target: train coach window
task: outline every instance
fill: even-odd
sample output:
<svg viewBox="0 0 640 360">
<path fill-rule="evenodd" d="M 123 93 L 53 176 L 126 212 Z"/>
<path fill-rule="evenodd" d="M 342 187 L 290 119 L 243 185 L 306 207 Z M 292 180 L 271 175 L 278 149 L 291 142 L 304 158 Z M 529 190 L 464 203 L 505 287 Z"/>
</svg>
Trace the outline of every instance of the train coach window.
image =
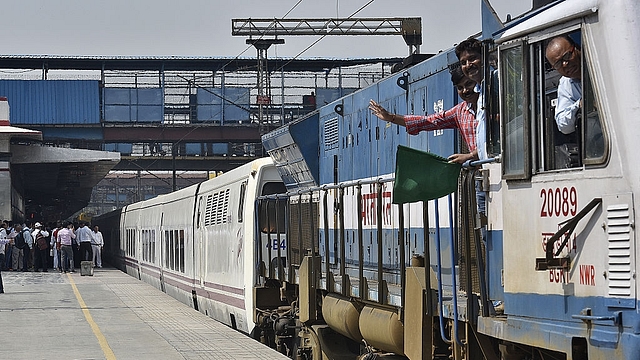
<svg viewBox="0 0 640 360">
<path fill-rule="evenodd" d="M 142 254 L 142 260 L 144 261 L 148 261 L 148 253 L 147 251 L 148 239 L 146 235 L 147 235 L 147 230 L 142 230 L 141 236 Z"/>
<path fill-rule="evenodd" d="M 268 182 L 266 183 L 265 183 L 262 189 L 261 196 L 277 194 L 282 194 L 286 193 L 286 188 L 283 182 Z"/>
<path fill-rule="evenodd" d="M 155 263 L 155 230 L 143 230 L 142 239 L 143 237 L 143 260 L 153 263 Z"/>
<path fill-rule="evenodd" d="M 134 229 L 127 229 L 127 236 L 126 253 L 128 256 L 135 257 L 136 255 L 136 230 Z"/>
<path fill-rule="evenodd" d="M 239 199 L 238 212 L 238 222 L 241 223 L 243 222 L 243 217 L 244 205 L 246 193 L 247 181 L 245 181 L 241 184 L 240 189 Z"/>
<path fill-rule="evenodd" d="M 180 230 L 178 236 L 178 243 L 177 247 L 178 255 L 178 263 L 177 268 L 180 272 L 184 272 L 185 270 L 184 266 L 185 264 L 185 241 L 184 230 Z"/>
<path fill-rule="evenodd" d="M 156 263 L 156 235 L 155 230 L 151 230 L 151 261 L 152 263 Z"/>
<path fill-rule="evenodd" d="M 173 270 L 174 269 L 175 269 L 175 241 L 174 233 L 173 231 L 169 231 L 169 268 Z"/>
<path fill-rule="evenodd" d="M 142 244 L 142 249 L 143 253 L 142 256 L 144 261 L 151 262 L 155 262 L 155 251 L 154 253 L 155 247 L 155 230 L 142 230 L 141 240 Z"/>
<path fill-rule="evenodd" d="M 165 267 L 171 269 L 173 249 L 171 245 L 172 241 L 173 233 L 170 231 L 165 230 L 164 235 L 164 245 L 165 243 L 164 249 Z"/>
</svg>

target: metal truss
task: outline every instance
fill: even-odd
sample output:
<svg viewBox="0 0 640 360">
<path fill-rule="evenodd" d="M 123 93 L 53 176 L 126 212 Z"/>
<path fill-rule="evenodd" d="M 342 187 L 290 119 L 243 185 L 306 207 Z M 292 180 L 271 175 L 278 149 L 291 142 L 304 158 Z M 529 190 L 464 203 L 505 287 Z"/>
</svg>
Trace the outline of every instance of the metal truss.
<svg viewBox="0 0 640 360">
<path fill-rule="evenodd" d="M 303 35 L 403 35 L 408 46 L 417 46 L 422 44 L 421 29 L 421 18 L 329 18 L 307 19 L 232 19 L 232 35 L 237 36 L 262 37 L 266 36 Z"/>
</svg>

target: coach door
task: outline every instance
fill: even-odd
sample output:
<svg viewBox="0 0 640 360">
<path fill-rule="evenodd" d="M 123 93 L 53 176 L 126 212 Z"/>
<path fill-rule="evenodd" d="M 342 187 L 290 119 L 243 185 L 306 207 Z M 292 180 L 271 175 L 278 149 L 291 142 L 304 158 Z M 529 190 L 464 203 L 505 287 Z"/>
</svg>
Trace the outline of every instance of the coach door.
<svg viewBox="0 0 640 360">
<path fill-rule="evenodd" d="M 160 284 L 161 290 L 166 293 L 165 283 L 164 276 L 164 267 L 166 263 L 166 259 L 167 253 L 165 249 L 165 240 L 164 242 L 165 237 L 163 229 L 164 225 L 164 211 L 162 211 L 159 227 L 159 235 L 160 239 L 159 243 L 159 262 L 158 266 L 160 274 L 159 273 Z"/>
<path fill-rule="evenodd" d="M 204 226 L 205 207 L 206 205 L 203 196 L 199 196 L 197 206 L 194 237 L 194 247 L 195 251 L 194 256 L 194 277 L 201 288 L 204 287 L 204 277 L 206 264 L 206 260 L 204 257 L 206 253 L 206 249 L 204 247 L 206 243 L 205 235 L 206 233 Z"/>
</svg>

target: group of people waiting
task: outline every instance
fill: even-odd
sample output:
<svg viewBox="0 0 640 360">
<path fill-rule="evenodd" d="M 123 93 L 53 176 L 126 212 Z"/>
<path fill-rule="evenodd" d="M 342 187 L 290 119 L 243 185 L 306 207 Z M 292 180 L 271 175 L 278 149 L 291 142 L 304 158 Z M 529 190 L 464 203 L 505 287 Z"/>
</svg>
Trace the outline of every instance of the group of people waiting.
<svg viewBox="0 0 640 360">
<path fill-rule="evenodd" d="M 33 224 L 31 222 L 10 224 L 8 220 L 4 220 L 1 224 L 0 231 L 0 269 L 4 271 L 37 271 L 47 272 L 49 268 L 62 272 L 74 272 L 74 250 L 78 251 L 78 258 L 82 261 L 92 261 L 94 267 L 102 268 L 101 251 L 104 245 L 103 237 L 97 225 L 91 229 L 85 222 L 80 222 L 76 228 L 71 222 L 53 224 L 44 227 L 39 221 Z M 0 276 L 0 293 L 4 292 L 2 281 Z"/>
<path fill-rule="evenodd" d="M 103 236 L 96 224 L 92 230 L 88 224 L 81 222 L 74 228 L 74 223 L 68 222 L 63 225 L 65 226 L 60 226 L 52 231 L 52 247 L 54 242 L 53 238 L 55 238 L 55 245 L 56 251 L 53 251 L 53 267 L 57 269 L 61 272 L 74 272 L 74 266 L 70 266 L 74 261 L 74 248 L 79 251 L 79 256 L 82 261 L 92 261 L 94 267 L 102 268 L 101 251 L 104 245 Z"/>
</svg>

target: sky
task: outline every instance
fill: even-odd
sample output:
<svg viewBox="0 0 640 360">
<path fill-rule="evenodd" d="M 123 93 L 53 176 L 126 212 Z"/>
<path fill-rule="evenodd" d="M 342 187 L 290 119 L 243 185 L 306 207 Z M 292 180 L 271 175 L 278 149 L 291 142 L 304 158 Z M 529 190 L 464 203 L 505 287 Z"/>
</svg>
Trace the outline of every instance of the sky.
<svg viewBox="0 0 640 360">
<path fill-rule="evenodd" d="M 481 31 L 480 0 L 242 0 L 1 0 L 1 28 L 0 55 L 62 55 L 143 56 L 255 57 L 257 51 L 245 44 L 246 37 L 231 36 L 231 18 L 303 18 L 348 17 L 357 12 L 353 17 L 421 17 L 423 33 L 422 53 L 434 53 L 451 47 L 465 38 Z M 404 57 L 409 53 L 402 36 L 327 36 L 309 49 L 304 50 L 320 37 L 314 36 L 285 36 L 285 44 L 272 46 L 267 57 L 331 58 Z M 531 9 L 531 0 L 490 0 L 502 21 L 509 14 L 515 17 Z"/>
</svg>

